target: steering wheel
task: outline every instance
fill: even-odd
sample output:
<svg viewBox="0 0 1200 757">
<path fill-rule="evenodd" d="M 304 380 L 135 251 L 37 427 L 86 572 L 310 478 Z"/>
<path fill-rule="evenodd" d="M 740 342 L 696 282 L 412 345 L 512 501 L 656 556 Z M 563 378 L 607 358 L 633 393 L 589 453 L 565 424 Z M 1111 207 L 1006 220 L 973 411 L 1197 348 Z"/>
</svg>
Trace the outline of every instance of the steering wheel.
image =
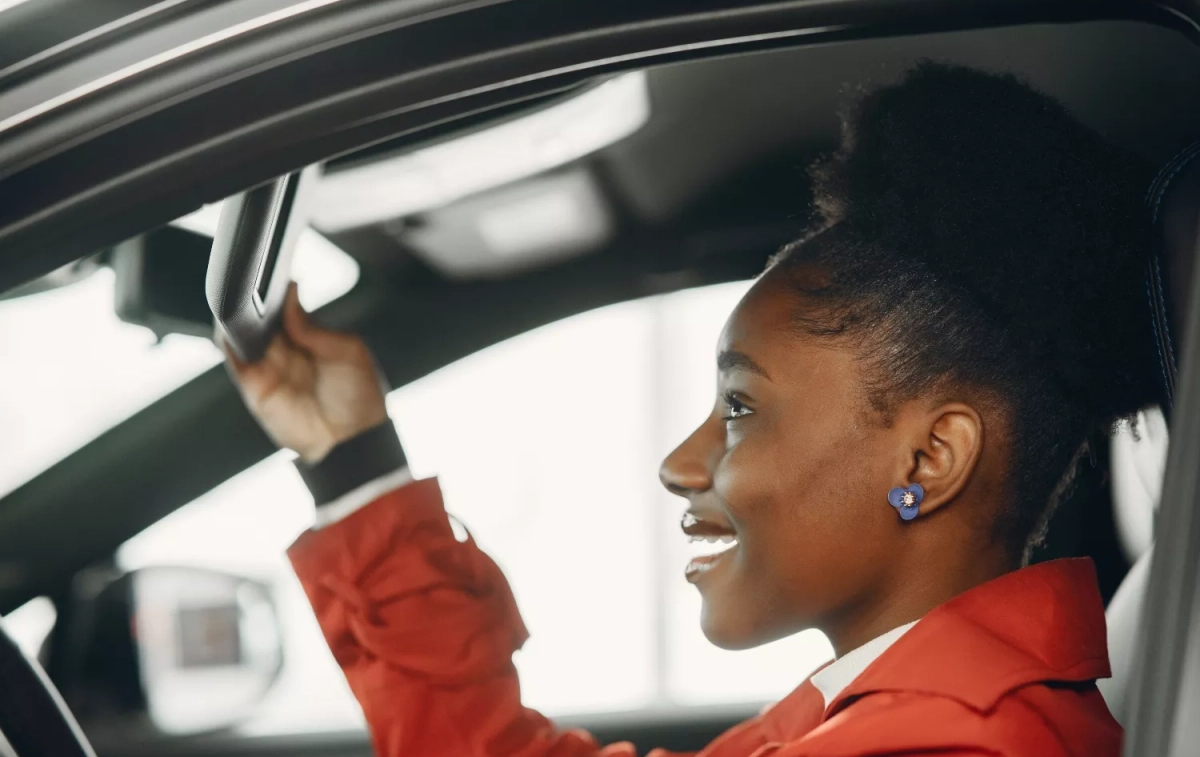
<svg viewBox="0 0 1200 757">
<path fill-rule="evenodd" d="M 28 658 L 6 633 L 0 628 L 0 731 L 19 757 L 40 757 L 45 754 L 60 757 L 95 757 L 95 753 L 56 689 L 38 664 Z"/>
</svg>

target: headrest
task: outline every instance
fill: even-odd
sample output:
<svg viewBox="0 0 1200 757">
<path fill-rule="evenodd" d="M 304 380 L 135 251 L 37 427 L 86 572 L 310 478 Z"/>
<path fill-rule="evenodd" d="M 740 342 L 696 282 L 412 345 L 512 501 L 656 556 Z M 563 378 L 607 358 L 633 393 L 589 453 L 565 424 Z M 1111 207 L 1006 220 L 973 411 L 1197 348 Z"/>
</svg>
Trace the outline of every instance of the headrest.
<svg viewBox="0 0 1200 757">
<path fill-rule="evenodd" d="M 1164 382 L 1165 409 L 1168 413 L 1173 402 L 1177 367 L 1174 338 L 1182 334 L 1200 221 L 1200 141 L 1184 149 L 1165 165 L 1153 183 L 1147 196 L 1147 202 L 1158 243 L 1148 264 L 1147 291 L 1154 314 L 1154 324 Z"/>
</svg>

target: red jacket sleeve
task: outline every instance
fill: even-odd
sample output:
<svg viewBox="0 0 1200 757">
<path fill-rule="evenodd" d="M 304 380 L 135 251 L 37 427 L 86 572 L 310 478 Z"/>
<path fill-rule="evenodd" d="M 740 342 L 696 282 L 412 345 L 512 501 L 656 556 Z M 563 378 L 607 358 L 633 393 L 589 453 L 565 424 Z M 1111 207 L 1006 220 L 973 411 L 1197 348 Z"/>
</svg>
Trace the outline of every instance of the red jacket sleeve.
<svg viewBox="0 0 1200 757">
<path fill-rule="evenodd" d="M 602 749 L 586 731 L 559 731 L 543 715 L 522 705 L 512 656 L 528 637 L 505 576 L 471 539 L 460 543 L 453 534 L 436 480 L 424 480 L 393 491 L 341 521 L 301 536 L 288 553 L 328 642 L 366 716 L 378 757 L 633 757 L 633 745 L 618 744 Z"/>
</svg>

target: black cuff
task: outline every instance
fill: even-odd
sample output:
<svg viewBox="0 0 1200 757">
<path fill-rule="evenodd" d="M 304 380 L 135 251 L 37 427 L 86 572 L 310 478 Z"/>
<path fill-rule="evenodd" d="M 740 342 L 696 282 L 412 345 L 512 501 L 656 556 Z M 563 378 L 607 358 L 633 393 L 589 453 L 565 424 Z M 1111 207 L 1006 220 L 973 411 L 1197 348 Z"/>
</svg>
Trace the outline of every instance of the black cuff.
<svg viewBox="0 0 1200 757">
<path fill-rule="evenodd" d="M 299 459 L 294 463 L 305 484 L 312 494 L 317 506 L 327 504 L 367 483 L 406 466 L 406 458 L 393 422 L 389 419 L 379 425 L 337 445 L 318 463 L 310 466 Z"/>
</svg>

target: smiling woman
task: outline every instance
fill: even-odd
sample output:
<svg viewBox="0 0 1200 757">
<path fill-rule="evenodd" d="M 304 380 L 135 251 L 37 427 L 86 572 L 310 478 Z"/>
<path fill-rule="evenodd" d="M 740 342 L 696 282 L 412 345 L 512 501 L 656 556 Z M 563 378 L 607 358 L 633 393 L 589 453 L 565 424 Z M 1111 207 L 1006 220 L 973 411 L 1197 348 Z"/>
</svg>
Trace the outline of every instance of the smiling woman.
<svg viewBox="0 0 1200 757">
<path fill-rule="evenodd" d="M 1095 682 L 1109 675 L 1103 603 L 1094 567 L 1086 560 L 1029 561 L 1090 444 L 1159 399 L 1143 278 L 1146 250 L 1141 194 L 1146 172 L 1140 160 L 1090 131 L 1059 103 L 1013 76 L 923 61 L 889 84 L 869 88 L 846 113 L 840 147 L 811 168 L 817 218 L 777 254 L 728 317 L 718 341 L 717 388 L 706 417 L 662 463 L 661 482 L 687 503 L 682 530 L 717 550 L 692 559 L 684 573 L 700 592 L 703 636 L 723 649 L 750 649 L 816 629 L 826 634 L 839 657 L 762 714 L 720 735 L 701 754 L 714 757 L 784 754 L 1024 755 L 1048 749 L 1062 755 L 1116 755 L 1123 737 Z M 292 298 L 267 358 L 250 364 L 230 354 L 230 371 L 251 413 L 276 443 L 291 450 L 319 508 L 315 523 L 288 551 L 292 566 L 371 727 L 380 755 L 441 755 L 451 742 L 465 755 L 635 755 L 632 743 L 603 748 L 588 732 L 562 730 L 529 706 L 511 659 L 531 637 L 505 573 L 447 515 L 448 487 L 413 470 L 389 422 L 371 351 L 359 337 L 322 328 Z M 628 496 L 613 496 L 624 456 L 653 460 L 635 445 L 588 437 L 552 468 L 560 490 L 575 499 L 601 494 L 584 512 L 600 529 L 558 529 L 544 539 L 555 558 L 537 566 L 556 575 L 571 560 L 625 581 L 624 594 L 643 598 L 648 567 L 626 557 L 639 510 Z M 622 643 L 635 621 L 596 600 L 605 594 L 559 586 L 555 609 L 587 624 L 570 639 L 591 651 L 606 639 L 635 661 L 644 650 Z M 512 421 L 495 446 L 501 459 L 552 395 L 575 392 L 595 375 L 565 378 L 527 364 L 511 397 L 496 403 Z M 596 358 L 628 368 L 596 334 L 554 355 L 573 370 Z M 583 653 L 570 671 L 582 690 L 600 691 L 612 668 Z M 575 533 L 619 531 L 627 550 L 591 557 Z M 630 405 L 617 421 L 657 411 L 631 402 L 624 373 L 605 384 L 610 395 Z M 484 507 L 494 506 L 500 471 L 473 470 Z M 599 402 L 574 420 L 594 429 L 612 420 Z M 464 392 L 435 404 L 441 425 L 466 403 Z"/>
<path fill-rule="evenodd" d="M 552 324 L 484 350 L 389 394 L 388 410 L 403 435 L 413 473 L 439 476 L 451 509 L 510 577 L 533 636 L 516 658 L 525 702 L 559 718 L 640 710 L 663 714 L 685 706 L 714 706 L 745 714 L 785 694 L 794 681 L 830 658 L 830 644 L 816 631 L 737 655 L 710 645 L 697 627 L 700 599 L 681 577 L 692 553 L 678 527 L 683 506 L 654 483 L 654 464 L 711 400 L 712 341 L 728 309 L 747 290 L 748 283 L 733 283 L 608 307 Z M 281 552 L 313 519 L 311 501 L 286 454 L 281 452 L 129 540 L 117 555 L 120 566 L 129 569 L 159 564 L 187 564 L 250 574 L 273 582 L 283 627 L 286 661 L 279 687 L 240 727 L 246 733 L 277 734 L 361 727 L 361 715 L 313 619 L 305 596 Z M 559 493 L 589 475 L 589 459 L 601 456 L 608 462 L 604 484 L 578 488 L 565 507 Z M 618 624 L 597 624 L 596 617 L 621 618 Z"/>
<path fill-rule="evenodd" d="M 1103 298 L 1093 323 L 1079 323 L 1088 260 L 1056 277 L 1061 251 L 1078 252 L 1062 228 L 1100 230 L 1093 244 L 1107 254 L 1118 212 L 1072 224 L 1098 184 L 1061 169 L 1089 139 L 1057 140 L 1006 122 L 961 154 L 948 148 L 962 114 L 922 121 L 908 145 L 936 145 L 923 159 L 870 164 L 894 205 L 799 245 L 836 281 L 831 294 L 783 264 L 764 277 L 730 324 L 711 382 L 717 327 L 749 287 L 632 299 L 757 274 L 771 249 L 844 218 L 827 200 L 864 196 L 816 187 L 825 214 L 808 212 L 814 187 L 799 168 L 837 143 L 836 100 L 862 82 L 873 91 L 925 56 L 989 70 L 1014 68 L 1099 133 L 1159 164 L 1200 123 L 1192 39 L 1154 26 L 1164 3 L 996 2 L 981 16 L 970 2 L 580 2 L 565 12 L 552 0 L 41 0 L 3 11 L 0 26 L 34 8 L 174 9 L 16 70 L 8 63 L 22 30 L 0 52 L 1 289 L 303 163 L 329 160 L 331 237 L 364 265 L 369 284 L 319 322 L 360 333 L 397 389 L 385 398 L 364 348 L 352 349 L 376 426 L 294 445 L 307 478 L 325 451 L 368 438 L 394 440 L 384 415 L 397 419 L 406 458 L 319 499 L 319 516 L 286 454 L 267 455 L 204 338 L 152 340 L 110 317 L 108 300 L 44 337 L 71 358 L 38 353 L 46 312 L 31 306 L 112 284 L 109 273 L 0 313 L 12 351 L 0 357 L 33 365 L 30 380 L 0 384 L 17 425 L 16 483 L 91 437 L 99 440 L 15 492 L 3 508 L 0 590 L 15 603 L 39 592 L 54 596 L 64 636 L 73 613 L 57 587 L 85 587 L 92 572 L 130 567 L 185 561 L 264 575 L 277 585 L 289 656 L 281 686 L 242 726 L 256 733 L 330 729 L 362 722 L 336 661 L 343 662 L 383 754 L 595 753 L 608 740 L 687 750 L 709 742 L 732 711 L 752 719 L 706 754 L 957 752 L 981 733 L 1043 742 L 977 748 L 1031 755 L 1084 719 L 1100 741 L 1073 751 L 1103 755 L 1115 741 L 1090 679 L 1104 673 L 1099 642 L 1070 632 L 1101 628 L 1091 579 L 1079 563 L 1020 571 L 1014 544 L 1038 534 L 1049 476 L 1072 468 L 1083 422 L 1097 432 L 1129 407 L 1099 396 L 1135 349 L 1114 357 L 1093 331 L 1127 311 L 1123 295 Z M 690 714 L 710 732 L 640 733 L 630 721 L 667 725 L 679 704 L 736 704 Z M 1052 555 L 1087 554 L 1077 496 Z M 998 173 L 1054 194 L 984 190 L 968 181 Z M 300 318 L 292 347 L 313 365 L 322 333 Z M 512 339 L 524 330 L 619 300 L 627 303 Z M 588 727 L 598 740 L 552 726 L 530 707 Z M 701 422 L 662 472 L 674 497 L 653 481 L 658 461 Z M 874 738 L 946 736 L 945 744 L 860 744 Z M 42 418 L 64 430 L 58 451 L 41 448 Z M 88 346 L 137 376 L 94 371 Z M 288 5 L 313 10 L 273 25 L 254 21 Z M 279 554 L 300 530 L 297 580 Z M 1088 710 L 1046 735 L 1046 712 Z M 327 738 L 309 738 L 288 753 L 331 751 Z M 565 106 L 574 138 L 544 124 Z M 1043 153 L 1012 159 L 1013 134 Z M 980 171 L 940 171 L 939 152 Z M 984 690 L 1034 668 L 1035 681 Z M 153 398 L 202 371 L 206 374 L 160 402 Z M 1011 225 L 1026 222 L 1037 233 L 1016 243 Z M 796 689 L 837 647 L 840 659 Z M 1051 650 L 1020 647 L 1031 637 L 1058 641 Z M 838 746 L 791 743 L 832 733 Z M 1136 24 L 1108 19 L 1142 4 Z M 179 690 L 181 705 L 218 694 Z M 759 716 L 759 702 L 799 694 Z M 216 17 L 231 9 L 248 14 L 222 27 Z M 276 748 L 222 739 L 221 749 Z M 630 709 L 628 718 L 570 718 Z M 472 530 L 467 544 L 446 509 Z M 178 752 L 174 742 L 131 751 Z M 725 649 L 767 642 L 736 657 Z M 987 275 L 963 269 L 978 256 Z"/>
</svg>

